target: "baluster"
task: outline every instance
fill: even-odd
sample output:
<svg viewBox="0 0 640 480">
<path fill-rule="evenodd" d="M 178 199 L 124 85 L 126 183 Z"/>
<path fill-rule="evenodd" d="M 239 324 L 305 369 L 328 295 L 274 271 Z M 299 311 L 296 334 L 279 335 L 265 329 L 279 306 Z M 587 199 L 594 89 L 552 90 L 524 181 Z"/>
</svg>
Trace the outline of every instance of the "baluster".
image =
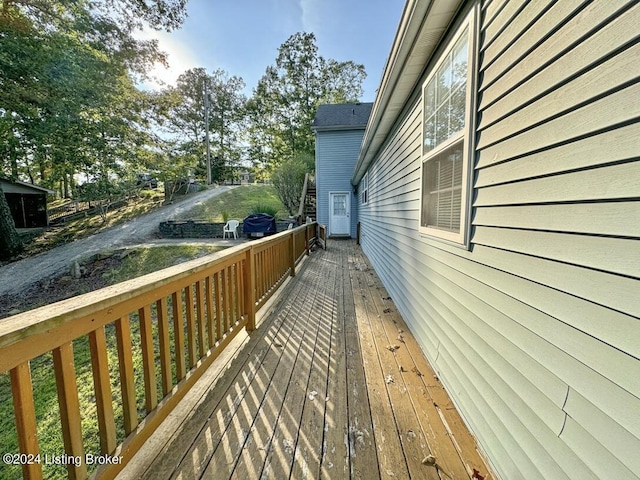
<svg viewBox="0 0 640 480">
<path fill-rule="evenodd" d="M 213 300 L 214 290 L 212 282 L 214 280 L 210 274 L 206 279 L 205 283 L 206 295 L 205 293 L 206 301 L 207 330 L 208 332 L 209 348 L 213 348 L 216 340 L 215 338 L 214 323 Z"/>
<path fill-rule="evenodd" d="M 255 290 L 255 298 L 257 302 L 262 296 L 263 292 L 261 291 L 262 287 L 262 269 L 261 260 L 262 252 L 257 252 L 254 257 L 253 270 Z"/>
<path fill-rule="evenodd" d="M 228 332 L 231 324 L 231 310 L 232 312 L 230 297 L 230 267 L 225 267 L 223 271 L 223 275 L 222 279 L 223 283 L 223 290 L 224 298 L 223 302 L 224 308 L 224 333 Z"/>
<path fill-rule="evenodd" d="M 305 227 L 305 252 L 307 256 L 310 254 L 309 243 L 310 236 L 309 235 L 309 226 L 308 223 Z"/>
<path fill-rule="evenodd" d="M 241 261 L 238 261 L 235 265 L 235 297 L 236 313 L 234 319 L 234 323 L 240 320 L 242 313 L 242 284 L 241 273 L 242 275 Z"/>
<path fill-rule="evenodd" d="M 156 302 L 156 306 L 158 322 L 158 330 L 160 354 L 160 359 L 161 373 L 163 396 L 166 396 L 171 390 L 173 385 L 171 369 L 170 340 L 168 318 L 168 310 L 166 297 L 163 297 Z"/>
<path fill-rule="evenodd" d="M 195 285 L 196 287 L 196 305 L 197 313 L 198 339 L 198 346 L 199 358 L 203 358 L 205 354 L 206 350 L 205 326 L 204 311 L 203 286 L 201 281 L 197 281 Z"/>
<path fill-rule="evenodd" d="M 290 273 L 291 277 L 295 277 L 296 273 L 295 271 L 296 265 L 296 242 L 295 235 L 292 230 L 289 239 L 289 251 L 290 265 L 289 263 Z"/>
<path fill-rule="evenodd" d="M 245 255 L 245 263 L 244 261 L 245 268 L 244 277 L 245 283 L 243 287 L 245 294 L 245 309 L 247 316 L 247 324 L 246 329 L 252 332 L 255 328 L 255 313 L 256 309 L 255 304 L 256 299 L 255 286 L 255 279 L 254 256 L 253 250 L 250 246 Z"/>
<path fill-rule="evenodd" d="M 120 382 L 122 395 L 124 424 L 125 433 L 128 435 L 135 430 L 138 424 L 135 391 L 133 363 L 130 321 L 128 317 L 123 317 L 115 321 L 116 331 L 116 335 L 119 363 Z"/>
<path fill-rule="evenodd" d="M 155 363 L 153 343 L 153 336 L 152 327 L 150 306 L 146 305 L 138 311 L 139 315 L 142 354 L 145 397 L 145 408 L 148 414 L 157 406 L 157 386 L 155 370 Z"/>
<path fill-rule="evenodd" d="M 184 337 L 184 325 L 182 303 L 182 292 L 174 292 L 172 295 L 172 308 L 174 332 L 176 363 L 176 371 L 177 381 L 179 382 L 186 376 Z"/>
<path fill-rule="evenodd" d="M 220 339 L 223 333 L 222 326 L 223 317 L 222 312 L 222 293 L 220 280 L 221 272 L 216 272 L 214 276 L 215 290 L 215 299 L 216 321 L 216 341 Z"/>
<path fill-rule="evenodd" d="M 239 303 L 239 307 L 238 320 L 246 314 L 245 307 L 245 292 L 244 288 L 245 282 L 245 259 L 238 261 L 237 265 L 238 279 L 238 283 Z"/>
<path fill-rule="evenodd" d="M 69 342 L 53 350 L 53 360 L 62 429 L 63 440 L 66 454 L 74 457 L 78 457 L 82 459 L 77 466 L 75 462 L 67 463 L 67 470 L 71 479 L 87 479 L 87 471 L 84 456 L 80 411 L 75 370 L 72 343 Z"/>
<path fill-rule="evenodd" d="M 266 250 L 262 250 L 259 254 L 259 258 L 258 267 L 257 271 L 259 275 L 260 282 L 258 286 L 258 292 L 259 294 L 257 298 L 260 299 L 263 297 L 266 292 L 265 287 L 265 279 L 264 281 L 265 273 L 265 254 Z"/>
<path fill-rule="evenodd" d="M 110 382 L 106 337 L 104 327 L 101 327 L 94 331 L 89 333 L 89 339 L 96 404 L 99 432 L 101 452 L 103 455 L 113 453 L 117 445 L 114 415 Z"/>
<path fill-rule="evenodd" d="M 10 373 L 16 427 L 18 439 L 18 445 L 20 453 L 35 456 L 39 454 L 39 450 L 35 412 L 35 407 L 29 362 L 25 362 L 12 369 Z M 42 479 L 42 469 L 41 464 L 37 463 L 29 464 L 22 462 L 22 474 L 24 479 L 31 480 L 37 480 Z"/>
<path fill-rule="evenodd" d="M 189 363 L 189 368 L 191 368 L 197 363 L 196 346 L 196 331 L 193 307 L 193 285 L 188 285 L 185 289 L 185 300 L 187 324 L 188 355 Z"/>
</svg>

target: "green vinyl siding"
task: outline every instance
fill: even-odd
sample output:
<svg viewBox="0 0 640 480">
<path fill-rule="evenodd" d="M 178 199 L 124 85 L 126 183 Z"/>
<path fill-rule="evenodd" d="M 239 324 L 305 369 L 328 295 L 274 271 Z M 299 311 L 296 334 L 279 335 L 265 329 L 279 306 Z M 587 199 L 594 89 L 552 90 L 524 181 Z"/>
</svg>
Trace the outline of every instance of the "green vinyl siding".
<svg viewBox="0 0 640 480">
<path fill-rule="evenodd" d="M 368 204 L 359 206 L 361 245 L 498 474 L 503 479 L 636 479 L 640 478 L 640 282 L 640 123 L 637 26 L 640 22 L 640 6 L 633 2 L 530 2 L 493 0 L 482 5 L 477 130 L 471 213 L 471 247 L 467 250 L 419 233 L 422 103 L 416 91 L 368 169 Z"/>
</svg>

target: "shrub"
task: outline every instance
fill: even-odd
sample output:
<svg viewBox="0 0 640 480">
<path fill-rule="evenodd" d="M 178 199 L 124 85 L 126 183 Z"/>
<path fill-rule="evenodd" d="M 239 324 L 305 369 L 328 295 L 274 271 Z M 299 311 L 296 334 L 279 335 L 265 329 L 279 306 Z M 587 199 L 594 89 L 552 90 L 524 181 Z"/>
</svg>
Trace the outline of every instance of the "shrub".
<svg viewBox="0 0 640 480">
<path fill-rule="evenodd" d="M 264 204 L 255 204 L 252 208 L 250 212 L 250 214 L 254 214 L 263 213 L 270 215 L 274 217 L 277 217 L 278 213 L 278 209 L 270 205 Z"/>
<path fill-rule="evenodd" d="M 296 215 L 298 210 L 301 195 L 304 183 L 305 174 L 309 172 L 311 157 L 307 154 L 302 153 L 293 158 L 283 161 L 275 170 L 271 176 L 272 183 L 277 192 L 279 197 L 291 216 Z"/>
</svg>

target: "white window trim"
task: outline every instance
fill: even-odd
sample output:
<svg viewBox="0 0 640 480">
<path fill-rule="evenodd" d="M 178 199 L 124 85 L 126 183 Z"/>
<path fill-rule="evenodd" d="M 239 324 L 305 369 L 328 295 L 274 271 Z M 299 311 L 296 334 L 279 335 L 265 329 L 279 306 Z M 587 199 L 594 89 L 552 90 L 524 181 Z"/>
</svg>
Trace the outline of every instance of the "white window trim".
<svg viewBox="0 0 640 480">
<path fill-rule="evenodd" d="M 362 178 L 361 182 L 360 183 L 361 186 L 360 199 L 362 205 L 367 205 L 369 202 L 369 172 L 367 171 Z"/>
<path fill-rule="evenodd" d="M 422 127 L 421 142 L 420 181 L 420 204 L 418 221 L 419 232 L 422 236 L 433 237 L 450 242 L 463 247 L 468 247 L 469 241 L 471 209 L 471 189 L 474 160 L 474 143 L 476 98 L 475 94 L 477 78 L 477 45 L 478 39 L 477 8 L 473 7 L 450 41 L 449 41 L 438 61 L 433 67 L 422 85 L 421 108 L 421 123 Z M 426 87 L 457 41 L 467 28 L 469 29 L 468 38 L 468 56 L 466 96 L 465 105 L 465 127 L 462 132 L 457 134 L 446 140 L 425 154 L 424 149 L 424 99 Z M 425 162 L 434 157 L 463 138 L 463 152 L 464 158 L 462 175 L 460 232 L 452 232 L 435 228 L 422 226 L 423 194 L 424 181 L 423 177 Z"/>
</svg>

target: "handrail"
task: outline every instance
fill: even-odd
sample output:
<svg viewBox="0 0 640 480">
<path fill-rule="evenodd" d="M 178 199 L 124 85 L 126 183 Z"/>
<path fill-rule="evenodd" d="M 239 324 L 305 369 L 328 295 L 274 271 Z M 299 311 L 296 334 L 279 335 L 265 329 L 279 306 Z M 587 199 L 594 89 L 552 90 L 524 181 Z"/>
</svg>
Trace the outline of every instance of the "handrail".
<svg viewBox="0 0 640 480">
<path fill-rule="evenodd" d="M 305 177 L 302 191 L 300 199 L 298 214 L 298 218 L 301 219 L 303 218 L 305 199 L 307 194 L 309 178 L 310 177 L 309 173 L 305 173 Z"/>
<path fill-rule="evenodd" d="M 322 227 L 314 222 L 253 242 L 238 246 L 93 292 L 0 320 L 0 372 L 10 372 L 19 453 L 35 458 L 40 452 L 37 436 L 36 417 L 30 362 L 38 356 L 51 352 L 53 357 L 53 373 L 57 387 L 65 456 L 85 459 L 73 343 L 88 337 L 93 377 L 93 396 L 97 414 L 100 455 L 119 460 L 119 464 L 98 466 L 92 477 L 112 478 L 121 470 L 205 371 L 242 328 L 254 330 L 256 313 L 277 290 L 288 276 L 295 276 L 296 267 L 322 235 Z M 85 479 L 89 474 L 86 462 L 66 464 L 70 478 Z M 40 479 L 44 473 L 40 463 L 22 463 L 23 478 Z M 111 378 L 109 367 L 109 348 L 117 350 L 116 379 Z M 142 381 L 135 382 L 133 358 L 142 358 Z M 126 438 L 118 445 L 116 424 L 124 431 Z M 119 382 L 121 396 L 112 395 L 111 386 Z M 143 400 L 145 413 L 139 418 L 137 402 Z M 115 410 L 122 411 L 122 418 L 116 418 Z"/>
</svg>

